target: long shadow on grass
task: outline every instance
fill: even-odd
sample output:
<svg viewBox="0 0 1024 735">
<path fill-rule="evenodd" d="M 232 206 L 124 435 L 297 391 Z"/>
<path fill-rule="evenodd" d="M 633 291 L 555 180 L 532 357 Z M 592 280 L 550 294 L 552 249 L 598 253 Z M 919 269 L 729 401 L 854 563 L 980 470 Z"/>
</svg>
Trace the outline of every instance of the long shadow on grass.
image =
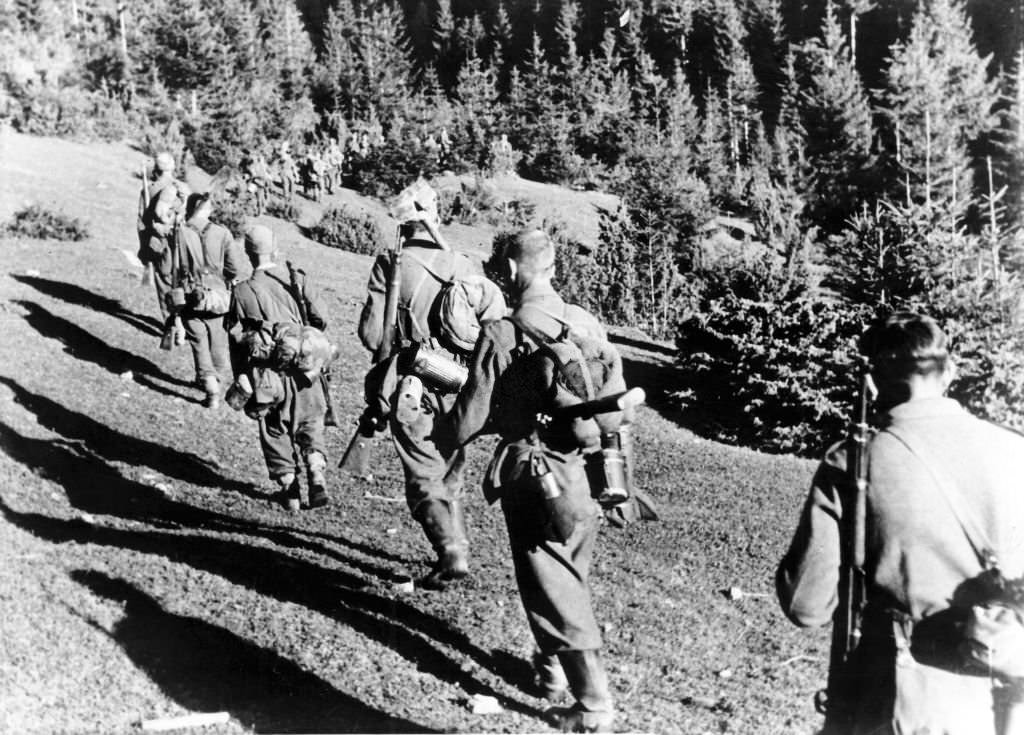
<svg viewBox="0 0 1024 735">
<path fill-rule="evenodd" d="M 117 431 L 84 414 L 69 409 L 44 396 L 31 392 L 9 377 L 0 375 L 0 385 L 5 385 L 13 392 L 15 401 L 34 415 L 40 425 L 70 440 L 81 442 L 91 451 L 109 460 L 147 466 L 165 475 L 195 485 L 220 488 L 256 497 L 250 484 L 230 479 L 216 471 L 213 464 L 194 454 L 180 451 Z"/>
<path fill-rule="evenodd" d="M 94 459 L 123 462 L 133 465 L 145 465 L 165 475 L 191 484 L 227 490 L 258 500 L 266 501 L 268 496 L 253 489 L 250 484 L 231 479 L 216 471 L 211 463 L 192 453 L 182 452 L 117 431 L 84 414 L 69 409 L 44 396 L 31 392 L 9 377 L 0 375 L 0 385 L 6 385 L 14 394 L 15 401 L 33 414 L 39 424 L 81 447 Z M 221 531 L 258 533 L 281 545 L 301 548 L 335 557 L 381 579 L 390 580 L 393 574 L 379 567 L 362 563 L 339 554 L 326 545 L 297 539 L 297 535 L 318 537 L 340 544 L 365 555 L 397 563 L 409 562 L 388 552 L 340 536 L 312 533 L 302 529 L 273 525 L 249 523 L 218 514 L 215 518 L 201 518 L 207 527 L 214 523 Z M 104 472 L 111 475 L 107 481 L 116 485 L 126 480 L 102 461 L 81 469 Z M 80 509 L 92 512 L 110 513 L 109 509 L 94 508 L 96 498 L 91 493 L 72 498 L 88 506 Z M 140 484 L 156 502 L 166 502 L 161 494 Z M 188 526 L 195 516 L 178 513 L 178 521 Z M 170 518 L 147 514 L 146 520 L 157 523 Z M 89 459 L 78 453 L 72 464 L 89 463 Z M 62 468 L 46 467 L 46 472 L 64 474 Z M 0 437 L 4 430 L 0 424 Z"/>
<path fill-rule="evenodd" d="M 674 363 L 662 358 L 653 358 L 649 361 L 623 356 L 623 367 L 624 377 L 628 386 L 644 388 L 647 396 L 647 404 L 667 419 L 688 426 L 690 416 L 680 408 L 680 401 L 671 395 L 681 388 L 677 369 Z"/>
<path fill-rule="evenodd" d="M 116 375 L 131 370 L 139 383 L 159 393 L 192 401 L 196 400 L 193 396 L 175 391 L 157 383 L 155 378 L 177 386 L 191 387 L 191 383 L 169 375 L 147 359 L 107 344 L 102 340 L 75 324 L 54 314 L 38 304 L 30 301 L 14 301 L 28 312 L 25 318 L 26 322 L 43 336 L 55 339 L 63 343 L 67 352 L 77 359 L 92 363 Z"/>
<path fill-rule="evenodd" d="M 71 541 L 128 549 L 160 556 L 217 575 L 269 597 L 298 604 L 335 619 L 363 635 L 395 650 L 416 668 L 468 691 L 500 696 L 492 688 L 476 680 L 436 644 L 448 646 L 504 678 L 517 682 L 519 673 L 471 642 L 466 635 L 442 620 L 403 601 L 379 595 L 367 588 L 366 580 L 342 569 L 330 569 L 267 547 L 178 531 L 175 526 L 237 534 L 250 533 L 291 546 L 318 547 L 285 534 L 259 527 L 166 498 L 155 489 L 123 477 L 95 455 L 69 441 L 26 438 L 0 422 L 0 445 L 9 456 L 26 466 L 43 469 L 53 481 L 63 485 L 72 505 L 91 514 L 108 515 L 152 524 L 147 530 L 129 530 L 18 512 L 0 501 L 0 508 L 8 521 L 56 544 Z M 539 717 L 540 712 L 518 701 L 505 701 L 511 710 Z M 344 564 L 358 568 L 365 562 L 335 554 Z M 173 529 L 167 533 L 152 526 Z"/>
<path fill-rule="evenodd" d="M 138 313 L 126 308 L 121 302 L 94 292 L 72 283 L 59 281 L 35 276 L 15 274 L 14 279 L 35 289 L 43 294 L 62 301 L 115 317 L 149 335 L 158 336 L 162 333 L 162 325 L 158 319 Z"/>
<path fill-rule="evenodd" d="M 196 618 L 172 614 L 163 609 L 158 602 L 126 581 L 94 571 L 74 570 L 70 576 L 98 596 L 124 605 L 124 616 L 109 633 L 140 670 L 144 671 L 168 696 L 187 709 L 201 712 L 226 711 L 243 724 L 253 726 L 257 732 L 360 732 L 391 733 L 434 732 L 412 722 L 390 716 L 343 693 L 273 651 L 254 644 L 226 630 Z"/>
</svg>

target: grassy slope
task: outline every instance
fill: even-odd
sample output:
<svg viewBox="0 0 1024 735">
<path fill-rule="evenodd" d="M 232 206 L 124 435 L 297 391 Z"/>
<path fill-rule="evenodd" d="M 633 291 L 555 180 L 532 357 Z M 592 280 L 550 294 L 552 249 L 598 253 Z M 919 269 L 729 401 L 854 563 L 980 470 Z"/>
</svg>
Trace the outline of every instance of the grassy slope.
<svg viewBox="0 0 1024 735">
<path fill-rule="evenodd" d="M 335 503 L 324 512 L 286 516 L 265 501 L 269 492 L 252 422 L 226 409 L 213 415 L 198 407 L 187 350 L 160 352 L 152 318 L 153 294 L 137 287 L 138 273 L 118 250 L 134 250 L 133 216 L 139 155 L 119 145 L 84 145 L 7 134 L 0 141 L 0 219 L 34 200 L 88 220 L 93 237 L 79 244 L 1 239 L 0 309 L 4 331 L 0 355 L 0 732 L 129 731 L 141 717 L 227 709 L 233 718 L 223 731 L 547 731 L 524 682 L 531 643 L 515 591 L 500 512 L 473 495 L 468 511 L 477 571 L 469 584 L 443 595 L 399 592 L 396 578 L 424 573 L 429 550 L 400 500 L 400 469 L 390 447 L 380 447 L 377 484 L 370 487 L 331 477 Z M 603 532 L 592 578 L 597 612 L 607 629 L 607 657 L 625 728 L 658 732 L 810 733 L 816 720 L 809 699 L 824 675 L 826 637 L 790 629 L 769 597 L 727 601 L 720 591 L 734 584 L 754 592 L 771 592 L 771 572 L 787 541 L 812 465 L 702 441 L 652 410 L 643 410 L 640 428 L 640 480 L 661 502 L 665 521 Z M 273 221 L 289 256 L 309 267 L 326 292 L 336 319 L 330 331 L 343 350 L 337 398 L 348 417 L 356 416 L 365 357 L 353 334 L 369 259 L 323 248 L 303 239 L 294 226 Z M 502 715 L 473 716 L 464 701 L 476 692 L 495 694 L 507 708 Z M 486 464 L 490 441 L 471 450 L 472 483 Z M 335 461 L 347 436 L 332 431 L 328 440 Z M 632 353 L 634 375 L 647 375 L 642 355 Z M 463 232 L 459 242 L 470 248 L 481 233 Z M 399 502 L 362 497 L 365 491 Z"/>
</svg>

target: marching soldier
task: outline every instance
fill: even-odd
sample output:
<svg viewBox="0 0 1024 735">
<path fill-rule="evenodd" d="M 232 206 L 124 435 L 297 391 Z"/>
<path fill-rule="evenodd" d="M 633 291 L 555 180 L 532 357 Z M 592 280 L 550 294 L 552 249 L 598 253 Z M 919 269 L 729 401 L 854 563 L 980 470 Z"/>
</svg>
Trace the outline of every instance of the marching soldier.
<svg viewBox="0 0 1024 735">
<path fill-rule="evenodd" d="M 286 201 L 291 202 L 294 196 L 295 186 L 298 175 L 297 165 L 289 150 L 287 141 L 281 145 L 280 158 L 278 165 L 280 181 L 281 182 L 282 194 Z"/>
<path fill-rule="evenodd" d="M 554 340 L 568 326 L 603 342 L 606 333 L 596 319 L 581 308 L 567 305 L 551 286 L 555 257 L 553 242 L 542 231 L 521 232 L 506 253 L 513 303 L 512 317 L 484 324 L 471 360 L 468 382 L 436 436 L 449 437 L 459 448 L 483 433 L 498 433 L 501 438 L 483 485 L 488 502 L 500 501 L 507 524 L 512 557 L 521 598 L 540 653 L 535 663 L 546 695 L 554 699 L 567 688 L 576 700 L 572 708 L 550 708 L 549 717 L 565 731 L 609 732 L 615 715 L 608 680 L 598 651 L 603 643 L 593 610 L 588 583 L 589 567 L 598 532 L 599 508 L 591 496 L 579 439 L 564 427 L 537 428 L 536 411 L 553 388 L 538 376 L 524 373 L 521 365 L 539 341 Z M 617 376 L 608 378 L 609 386 L 623 387 L 620 362 Z M 543 498 L 553 498 L 557 504 L 549 509 Z"/>
<path fill-rule="evenodd" d="M 175 272 L 170 275 L 172 283 L 190 282 L 208 290 L 217 289 L 222 291 L 224 300 L 223 308 L 204 307 L 194 300 L 186 304 L 181 314 L 187 339 L 193 355 L 197 385 L 205 392 L 204 407 L 213 408 L 219 407 L 221 394 L 221 378 L 230 368 L 228 337 L 225 327 L 225 313 L 228 307 L 229 287 L 242 272 L 242 262 L 231 233 L 224 227 L 210 221 L 212 206 L 209 196 L 204 194 L 191 194 L 188 199 L 186 210 L 187 224 L 179 229 L 174 259 Z"/>
<path fill-rule="evenodd" d="M 270 476 L 279 484 L 281 504 L 288 510 L 298 510 L 301 502 L 299 480 L 300 458 L 307 468 L 309 508 L 317 508 L 328 504 L 326 485 L 325 419 L 329 398 L 325 393 L 324 383 L 300 374 L 280 373 L 281 394 L 259 419 L 260 442 Z M 321 330 L 326 326 L 326 309 L 302 272 L 302 282 L 292 288 L 290 271 L 278 265 L 279 253 L 272 230 L 256 224 L 245 232 L 245 251 L 253 268 L 252 276 L 235 287 L 228 319 L 229 331 L 237 324 L 241 329 L 235 331 L 236 342 L 243 343 L 246 334 L 271 329 L 280 324 L 302 325 L 304 313 L 309 325 Z M 235 364 L 236 375 L 242 372 L 241 365 Z"/>
<path fill-rule="evenodd" d="M 450 390 L 417 379 L 409 360 L 400 356 L 393 360 L 380 381 L 379 400 L 391 408 L 389 418 L 392 439 L 404 469 L 406 499 L 410 512 L 420 524 L 437 557 L 431 572 L 420 583 L 427 589 L 444 589 L 447 584 L 468 574 L 468 539 L 465 531 L 463 507 L 463 451 L 440 452 L 433 436 L 435 422 L 451 408 L 456 395 Z M 439 236 L 436 204 L 428 204 L 423 212 L 410 207 L 402 227 L 401 281 L 397 335 L 406 356 L 418 347 L 463 366 L 474 343 L 462 341 L 442 314 L 439 297 L 446 285 L 474 277 L 484 282 L 481 264 L 464 253 L 453 252 Z M 375 353 L 382 341 L 388 284 L 391 280 L 391 263 L 384 254 L 375 262 L 368 284 L 368 296 L 360 318 L 359 335 L 365 347 Z M 506 309 L 496 285 L 490 284 L 489 297 L 476 306 L 470 320 L 501 317 Z M 437 197 L 427 186 L 425 196 L 421 191 L 420 198 Z M 406 389 L 415 384 L 413 395 Z"/>
<path fill-rule="evenodd" d="M 943 396 L 955 374 L 945 335 L 930 317 L 898 312 L 872 326 L 860 340 L 877 392 L 880 429 L 871 437 L 865 432 L 866 449 L 842 443 L 831 448 L 818 468 L 792 543 L 777 572 L 777 591 L 784 613 L 799 626 L 822 626 L 852 608 L 857 625 L 835 625 L 826 710 L 826 733 L 944 733 L 948 735 L 991 735 L 1005 731 L 997 724 L 1022 706 L 1007 700 L 1020 686 L 1001 687 L 990 675 L 991 665 L 972 667 L 963 654 L 979 643 L 969 636 L 972 607 L 991 601 L 991 583 L 995 577 L 1019 578 L 1024 570 L 1024 496 L 1020 493 L 1024 467 L 1024 437 L 972 417 L 957 401 Z M 849 579 L 861 574 L 864 604 L 851 607 Z M 851 475 L 852 455 L 863 460 L 860 483 Z M 1018 676 L 1024 673 L 1024 650 L 1017 655 Z"/>
<path fill-rule="evenodd" d="M 157 293 L 159 307 L 163 320 L 169 318 L 167 296 L 170 286 L 167 277 L 170 271 L 168 263 L 164 262 L 169 253 L 170 238 L 190 191 L 185 183 L 175 178 L 175 162 L 170 153 L 162 152 L 154 157 L 153 168 L 154 179 L 151 183 L 147 182 L 140 192 L 137 222 L 137 227 L 140 245 L 138 255 L 146 269 L 147 279 L 153 274 Z"/>
</svg>

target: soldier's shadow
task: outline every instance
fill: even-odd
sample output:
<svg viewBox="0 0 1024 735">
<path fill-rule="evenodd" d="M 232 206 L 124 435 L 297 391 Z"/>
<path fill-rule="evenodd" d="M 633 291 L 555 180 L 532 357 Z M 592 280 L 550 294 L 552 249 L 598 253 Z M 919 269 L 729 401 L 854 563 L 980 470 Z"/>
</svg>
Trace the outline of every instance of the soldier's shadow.
<svg viewBox="0 0 1024 735">
<path fill-rule="evenodd" d="M 158 319 L 135 312 L 127 308 L 119 301 L 89 290 L 75 284 L 34 276 L 12 274 L 14 279 L 33 288 L 44 295 L 78 306 L 115 317 L 149 335 L 160 336 L 162 332 L 162 324 Z"/>
<path fill-rule="evenodd" d="M 42 470 L 65 489 L 72 506 L 91 514 L 106 515 L 149 523 L 147 530 L 115 528 L 76 519 L 68 520 L 14 510 L 4 498 L 0 510 L 11 523 L 53 543 L 78 542 L 122 548 L 160 556 L 224 578 L 270 598 L 292 602 L 335 619 L 364 636 L 394 650 L 416 668 L 470 692 L 500 696 L 494 689 L 471 676 L 444 648 L 450 648 L 504 678 L 515 681 L 520 673 L 508 670 L 501 661 L 472 643 L 467 636 L 442 620 L 402 600 L 376 594 L 365 579 L 337 567 L 330 568 L 268 547 L 234 540 L 243 534 L 252 534 L 291 547 L 297 546 L 331 556 L 346 565 L 387 580 L 391 572 L 274 528 L 264 528 L 167 498 L 154 488 L 126 479 L 100 458 L 72 442 L 29 438 L 0 423 L 0 447 L 17 462 Z M 538 717 L 541 712 L 517 700 L 504 700 L 507 709 Z M 232 534 L 231 540 L 205 535 L 213 530 Z M 188 533 L 189 529 L 202 529 L 203 533 Z"/>
<path fill-rule="evenodd" d="M 412 722 L 389 715 L 348 696 L 289 660 L 206 621 L 167 612 L 158 602 L 128 582 L 96 571 L 76 570 L 69 576 L 97 596 L 123 605 L 124 616 L 108 631 L 90 620 L 90 624 L 110 636 L 141 671 L 145 672 L 167 696 L 192 712 L 228 711 L 235 719 L 259 732 L 369 732 L 391 733 L 434 732 Z"/>
<path fill-rule="evenodd" d="M 190 382 L 171 376 L 147 359 L 107 344 L 86 330 L 68 320 L 54 314 L 37 303 L 23 300 L 14 302 L 26 310 L 25 321 L 41 335 L 61 342 L 69 354 L 77 359 L 94 364 L 114 374 L 122 374 L 127 371 L 132 371 L 134 380 L 156 392 L 190 401 L 196 401 L 193 396 L 169 388 L 155 381 L 159 380 L 175 386 L 192 387 Z"/>
</svg>

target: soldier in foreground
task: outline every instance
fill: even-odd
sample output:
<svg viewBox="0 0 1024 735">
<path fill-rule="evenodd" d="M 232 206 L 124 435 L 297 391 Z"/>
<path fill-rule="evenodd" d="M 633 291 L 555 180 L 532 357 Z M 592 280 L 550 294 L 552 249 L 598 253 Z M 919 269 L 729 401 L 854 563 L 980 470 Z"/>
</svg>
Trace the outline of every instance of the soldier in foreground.
<svg viewBox="0 0 1024 735">
<path fill-rule="evenodd" d="M 212 204 L 208 195 L 192 194 L 188 199 L 186 210 L 186 224 L 179 228 L 176 239 L 171 283 L 186 290 L 185 305 L 181 313 L 187 340 L 192 350 L 197 384 L 205 392 L 204 407 L 215 408 L 220 404 L 222 376 L 230 369 L 228 337 L 224 322 L 230 303 L 230 287 L 242 271 L 242 262 L 231 233 L 222 226 L 211 222 Z"/>
<path fill-rule="evenodd" d="M 880 430 L 858 442 L 834 445 L 819 466 L 791 546 L 777 572 L 777 591 L 784 613 L 799 626 L 822 626 L 835 618 L 824 733 L 943 733 L 949 735 L 991 735 L 1005 732 L 1006 717 L 1013 714 L 1013 693 L 1021 688 L 996 674 L 995 658 L 982 667 L 971 653 L 986 648 L 983 622 L 972 607 L 994 601 L 993 588 L 1024 573 L 1024 436 L 971 417 L 956 401 L 943 396 L 955 373 L 945 335 L 931 318 L 899 312 L 870 327 L 860 342 L 877 390 Z M 1016 653 L 1016 678 L 1024 674 L 1024 648 Z M 1019 618 L 1014 618 L 1017 639 L 1024 637 Z"/>
<path fill-rule="evenodd" d="M 463 453 L 460 449 L 445 453 L 440 452 L 433 437 L 436 421 L 451 409 L 459 386 L 417 376 L 416 358 L 434 360 L 451 368 L 454 374 L 465 372 L 465 362 L 474 343 L 479 319 L 503 317 L 506 306 L 497 286 L 483 278 L 480 262 L 450 249 L 439 233 L 435 193 L 426 185 L 413 192 L 407 190 L 410 201 L 404 205 L 400 235 L 405 240 L 401 247 L 399 300 L 396 337 L 404 349 L 375 368 L 377 401 L 386 407 L 393 441 L 404 469 L 406 502 L 436 554 L 436 563 L 420 584 L 427 589 L 441 589 L 469 573 L 469 544 L 464 521 Z M 366 349 L 377 354 L 384 338 L 387 291 L 392 279 L 392 263 L 386 254 L 376 260 L 368 284 L 368 295 L 359 322 L 359 336 Z M 464 288 L 471 282 L 481 296 L 470 309 L 446 309 L 442 297 L 452 290 Z M 411 202 L 417 196 L 420 210 Z"/>
<path fill-rule="evenodd" d="M 325 419 L 328 403 L 324 382 L 301 373 L 265 370 L 261 372 L 268 385 L 254 385 L 253 402 L 264 402 L 266 407 L 258 413 L 260 442 L 270 476 L 280 487 L 280 501 L 287 510 L 297 511 L 302 504 L 299 480 L 300 458 L 307 468 L 309 508 L 317 508 L 328 504 L 326 485 Z M 233 329 L 237 347 L 234 358 L 236 375 L 242 374 L 246 367 L 237 355 L 247 351 L 251 354 L 266 347 L 272 358 L 276 355 L 275 336 L 283 325 L 301 326 L 305 322 L 319 330 L 326 327 L 326 310 L 302 271 L 291 271 L 279 265 L 279 253 L 272 230 L 256 224 L 245 232 L 245 252 L 254 268 L 252 276 L 235 287 L 228 319 L 229 330 Z"/>
<path fill-rule="evenodd" d="M 146 270 L 144 276 L 148 281 L 151 277 L 155 284 L 161 317 L 166 320 L 169 315 L 167 297 L 170 286 L 169 280 L 170 266 L 165 260 L 169 256 L 171 237 L 175 226 L 182 215 L 186 199 L 191 192 L 186 184 L 175 178 L 175 162 L 170 153 L 162 152 L 155 156 L 153 164 L 154 181 L 144 180 L 139 199 L 137 226 L 139 241 L 138 257 Z"/>
<path fill-rule="evenodd" d="M 582 452 L 599 439 L 588 424 L 555 420 L 548 424 L 538 424 L 538 414 L 553 411 L 546 402 L 563 378 L 532 370 L 531 359 L 546 342 L 556 340 L 568 329 L 587 335 L 609 353 L 604 330 L 594 317 L 579 307 L 567 305 L 551 286 L 555 259 L 554 245 L 544 232 L 528 231 L 520 234 L 505 253 L 513 308 L 512 317 L 484 324 L 472 357 L 468 382 L 447 418 L 434 435 L 451 438 L 459 448 L 483 433 L 498 433 L 501 439 L 484 481 L 484 495 L 489 502 L 500 500 L 506 521 L 519 591 L 540 653 L 535 662 L 546 696 L 555 700 L 567 688 L 576 701 L 571 708 L 550 708 L 549 718 L 564 731 L 609 732 L 615 712 L 608 681 L 599 653 L 602 640 L 592 606 L 588 581 L 590 563 L 597 536 L 600 507 L 593 501 Z M 621 363 L 614 352 L 611 365 L 602 364 L 606 389 L 623 390 Z"/>
</svg>

